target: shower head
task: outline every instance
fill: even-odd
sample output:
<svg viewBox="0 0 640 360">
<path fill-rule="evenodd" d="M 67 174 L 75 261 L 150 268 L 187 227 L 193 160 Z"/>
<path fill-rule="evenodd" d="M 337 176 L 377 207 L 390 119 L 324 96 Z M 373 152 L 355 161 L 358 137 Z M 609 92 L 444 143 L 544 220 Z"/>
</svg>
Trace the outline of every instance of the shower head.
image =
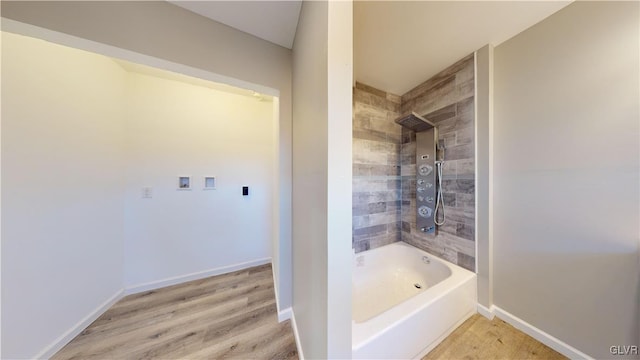
<svg viewBox="0 0 640 360">
<path fill-rule="evenodd" d="M 395 120 L 396 123 L 402 126 L 417 132 L 428 130 L 435 127 L 435 125 L 429 121 L 414 112 L 413 112 Z"/>
</svg>

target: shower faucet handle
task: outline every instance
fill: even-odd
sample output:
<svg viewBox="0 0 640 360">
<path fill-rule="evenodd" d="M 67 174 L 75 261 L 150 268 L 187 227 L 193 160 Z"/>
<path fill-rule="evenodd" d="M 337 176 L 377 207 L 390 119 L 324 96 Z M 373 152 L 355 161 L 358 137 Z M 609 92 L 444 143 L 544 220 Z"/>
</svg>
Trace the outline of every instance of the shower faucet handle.
<svg viewBox="0 0 640 360">
<path fill-rule="evenodd" d="M 423 164 L 419 166 L 418 171 L 419 175 L 425 176 L 429 175 L 433 171 L 433 167 L 427 164 Z"/>
<path fill-rule="evenodd" d="M 427 227 L 424 227 L 420 228 L 421 231 L 426 233 L 430 233 L 435 231 L 435 226 L 431 226 Z"/>
</svg>

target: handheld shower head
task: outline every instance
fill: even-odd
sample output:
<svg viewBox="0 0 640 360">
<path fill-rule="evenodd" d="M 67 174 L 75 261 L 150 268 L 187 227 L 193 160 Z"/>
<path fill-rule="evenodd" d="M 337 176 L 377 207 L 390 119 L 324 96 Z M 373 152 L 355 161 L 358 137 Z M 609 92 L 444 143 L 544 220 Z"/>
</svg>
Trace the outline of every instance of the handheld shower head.
<svg viewBox="0 0 640 360">
<path fill-rule="evenodd" d="M 438 140 L 436 147 L 436 156 L 438 157 L 438 161 L 436 162 L 444 162 L 445 154 L 445 149 L 444 145 L 440 145 L 440 143 Z"/>
</svg>

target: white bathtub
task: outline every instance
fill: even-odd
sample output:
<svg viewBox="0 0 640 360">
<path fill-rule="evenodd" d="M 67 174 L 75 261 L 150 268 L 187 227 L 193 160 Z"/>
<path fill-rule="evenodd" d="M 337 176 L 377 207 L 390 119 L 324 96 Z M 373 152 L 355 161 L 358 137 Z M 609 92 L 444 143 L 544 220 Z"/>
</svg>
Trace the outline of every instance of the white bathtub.
<svg viewBox="0 0 640 360">
<path fill-rule="evenodd" d="M 466 319 L 476 312 L 476 275 L 472 272 L 438 258 L 419 249 L 402 242 L 397 242 L 386 246 L 363 252 L 354 255 L 352 286 L 353 305 L 352 354 L 354 359 L 410 359 L 424 356 Z"/>
</svg>

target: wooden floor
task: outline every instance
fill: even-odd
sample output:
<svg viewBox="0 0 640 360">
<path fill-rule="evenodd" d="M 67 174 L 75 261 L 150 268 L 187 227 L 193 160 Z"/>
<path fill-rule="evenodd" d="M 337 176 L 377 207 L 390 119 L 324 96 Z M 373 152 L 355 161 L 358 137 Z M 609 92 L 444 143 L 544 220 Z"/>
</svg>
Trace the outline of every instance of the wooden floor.
<svg viewBox="0 0 640 360">
<path fill-rule="evenodd" d="M 478 359 L 516 359 L 520 360 L 537 359 L 551 360 L 567 358 L 496 317 L 491 321 L 480 315 L 476 314 L 466 321 L 441 343 L 421 360 L 450 359 L 463 359 L 467 360 Z"/>
<path fill-rule="evenodd" d="M 273 286 L 271 265 L 262 266 L 128 296 L 117 303 L 56 354 L 51 360 L 78 359 L 298 359 L 296 346 L 289 320 L 278 324 Z M 543 359 L 548 360 L 567 358 L 497 318 L 491 321 L 477 314 L 467 320 L 421 360 L 450 359 Z"/>
<path fill-rule="evenodd" d="M 271 265 L 267 265 L 128 296 L 117 303 L 51 358 L 55 360 L 76 359 L 219 359 L 225 358 L 248 359 L 298 359 L 296 346 L 289 320 L 278 324 L 273 285 Z"/>
</svg>

